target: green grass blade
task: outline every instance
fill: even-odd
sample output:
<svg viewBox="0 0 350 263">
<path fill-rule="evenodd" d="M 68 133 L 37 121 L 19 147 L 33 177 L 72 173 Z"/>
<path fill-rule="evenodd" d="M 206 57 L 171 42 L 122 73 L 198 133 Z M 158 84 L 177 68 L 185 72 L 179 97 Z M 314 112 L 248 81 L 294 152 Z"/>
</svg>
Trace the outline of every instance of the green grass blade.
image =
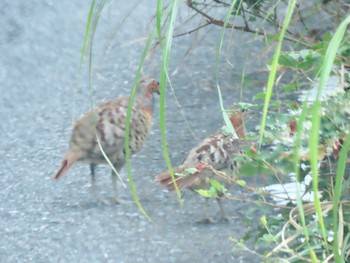
<svg viewBox="0 0 350 263">
<path fill-rule="evenodd" d="M 220 107 L 222 112 L 224 121 L 226 126 L 227 127 L 229 132 L 231 133 L 234 138 L 238 138 L 236 131 L 235 131 L 227 113 L 224 108 L 222 96 L 221 90 L 217 81 L 217 89 L 219 100 Z"/>
<path fill-rule="evenodd" d="M 113 39 L 115 39 L 116 38 L 119 31 L 123 26 L 125 22 L 126 22 L 128 18 L 132 17 L 132 13 L 136 10 L 137 10 L 138 5 L 140 5 L 142 0 L 138 0 L 140 1 L 135 2 L 133 6 L 131 6 L 129 10 L 124 12 L 123 15 L 123 17 L 120 22 L 116 27 L 109 37 L 109 41 L 106 44 L 104 49 L 103 56 L 105 56 L 111 47 L 112 45 Z"/>
<path fill-rule="evenodd" d="M 86 47 L 89 41 L 90 34 L 90 30 L 92 19 L 93 12 L 95 4 L 95 0 L 93 0 L 91 4 L 88 16 L 87 24 L 85 33 L 83 45 L 81 54 L 80 63 L 80 67 L 81 69 L 85 53 Z"/>
<path fill-rule="evenodd" d="M 265 130 L 267 115 L 268 110 L 270 101 L 272 96 L 272 92 L 276 76 L 280 54 L 281 52 L 282 44 L 286 31 L 287 30 L 291 20 L 296 4 L 296 0 L 289 0 L 287 9 L 286 10 L 286 16 L 283 22 L 282 28 L 280 32 L 278 43 L 276 49 L 272 62 L 269 76 L 268 80 L 266 93 L 264 106 L 261 124 L 260 135 L 260 144 L 261 144 L 263 137 L 263 135 Z"/>
<path fill-rule="evenodd" d="M 333 248 L 335 256 L 336 262 L 341 262 L 341 256 L 339 253 L 338 231 L 338 216 L 339 200 L 340 202 L 342 184 L 344 176 L 346 166 L 347 156 L 348 150 L 350 146 L 350 131 L 349 129 L 348 134 L 346 140 L 343 145 L 340 153 L 340 157 L 338 161 L 338 165 L 336 173 L 336 179 L 333 204 L 334 208 L 333 209 L 333 221 L 334 241 Z"/>
<path fill-rule="evenodd" d="M 105 4 L 105 0 L 102 0 L 98 2 L 96 9 L 95 6 L 95 1 L 92 2 L 89 12 L 86 32 L 80 64 L 80 68 L 81 67 L 87 44 L 89 42 L 89 80 L 89 85 L 90 105 L 92 112 L 94 108 L 93 95 L 92 70 L 93 56 L 93 39 L 95 31 L 96 31 L 100 16 Z M 105 152 L 102 146 L 96 130 L 96 136 L 100 151 L 111 168 L 116 174 L 124 187 L 126 187 L 125 184 L 117 171 Z M 96 123 L 96 119 L 93 119 L 94 123 Z"/>
<path fill-rule="evenodd" d="M 350 240 L 350 233 L 347 233 L 344 238 L 343 240 L 343 244 L 344 244 L 341 251 L 341 254 L 343 258 L 340 259 L 343 260 L 344 263 L 346 258 L 347 260 L 348 258 L 347 253 L 349 248 Z M 336 262 L 338 263 L 340 261 Z M 343 259 L 344 257 L 344 261 Z M 342 262 L 341 260 L 340 262 Z"/>
<path fill-rule="evenodd" d="M 165 99 L 166 83 L 168 76 L 167 71 L 171 47 L 175 21 L 178 10 L 179 2 L 178 0 L 172 1 L 170 6 L 171 10 L 169 24 L 167 30 L 165 41 L 163 49 L 163 58 L 161 71 L 160 82 L 160 113 L 159 111 L 160 121 L 161 139 L 163 150 L 165 160 L 167 164 L 170 175 L 172 179 L 175 183 L 175 188 L 176 192 L 182 206 L 181 192 L 179 190 L 175 180 L 171 163 L 168 151 L 166 142 L 165 129 Z"/>
<path fill-rule="evenodd" d="M 158 0 L 157 4 L 156 15 L 156 27 L 158 38 L 158 40 L 161 47 L 162 44 L 162 35 L 161 28 L 162 12 L 163 2 L 162 0 Z"/>
<path fill-rule="evenodd" d="M 126 167 L 132 194 L 136 204 L 143 215 L 150 221 L 153 221 L 148 215 L 142 206 L 137 195 L 136 191 L 131 172 L 130 155 L 130 148 L 129 150 L 130 140 L 129 136 L 130 134 L 130 126 L 132 107 L 134 103 L 135 98 L 139 80 L 141 76 L 142 68 L 147 56 L 147 53 L 155 37 L 156 32 L 157 31 L 153 30 L 148 39 L 145 47 L 142 54 L 141 59 L 136 72 L 132 91 L 131 93 L 127 111 L 126 121 L 125 134 L 126 134 L 125 139 L 125 149 L 126 163 Z"/>
<path fill-rule="evenodd" d="M 318 186 L 318 149 L 319 137 L 320 113 L 319 115 L 320 107 L 320 99 L 324 88 L 330 75 L 334 62 L 336 55 L 340 45 L 345 33 L 347 27 L 350 22 L 350 15 L 339 26 L 331 40 L 327 49 L 322 66 L 320 76 L 320 81 L 317 94 L 315 103 L 312 107 L 312 125 L 310 137 L 309 141 L 310 161 L 313 180 L 313 188 L 315 199 L 315 207 L 317 215 L 320 225 L 325 246 L 328 252 L 328 245 L 327 241 L 326 232 L 323 220 L 322 211 L 320 205 L 320 201 L 317 194 Z M 338 213 L 338 207 L 334 207 L 334 213 Z M 337 251 L 336 256 L 340 259 L 339 253 Z"/>
<path fill-rule="evenodd" d="M 326 85 L 328 79 L 333 66 L 334 60 L 337 53 L 340 45 L 343 38 L 348 25 L 350 22 L 350 16 L 348 16 L 339 26 L 336 31 L 330 42 L 325 55 L 323 63 L 321 72 L 320 79 L 319 87 L 317 95 L 317 100 L 319 100 L 322 93 L 323 89 Z"/>
<path fill-rule="evenodd" d="M 92 70 L 93 48 L 93 38 L 96 31 L 100 16 L 103 9 L 105 5 L 105 0 L 100 0 L 102 1 L 99 1 L 95 10 L 94 9 L 93 7 L 90 8 L 89 15 L 90 22 L 88 22 L 89 27 L 91 26 L 90 40 L 89 59 L 89 80 L 90 100 L 90 106 L 93 112 L 94 107 L 93 96 Z M 100 150 L 106 161 L 107 162 L 122 184 L 122 185 L 125 189 L 126 186 L 124 182 L 111 161 L 105 152 L 96 131 L 96 136 L 98 145 Z M 96 1 L 93 1 L 92 5 L 94 5 Z M 96 121 L 94 118 L 94 123 L 96 123 Z"/>
<path fill-rule="evenodd" d="M 224 37 L 227 25 L 232 14 L 234 8 L 236 4 L 237 0 L 233 0 L 229 8 L 225 18 L 223 27 L 222 27 L 220 39 L 216 58 L 216 79 L 217 89 L 219 100 L 220 106 L 225 124 L 230 132 L 232 133 L 230 134 L 236 135 L 236 133 L 229 118 L 227 113 L 224 108 L 223 101 L 218 79 L 219 75 L 219 60 L 223 44 Z M 242 0 L 240 0 L 240 5 L 242 4 Z M 240 8 L 236 9 L 239 10 L 239 9 Z"/>
<path fill-rule="evenodd" d="M 324 240 L 324 243 L 326 243 L 326 232 L 322 212 L 320 201 L 318 194 L 318 176 L 319 178 L 318 169 L 318 144 L 319 140 L 320 120 L 319 116 L 320 114 L 320 101 L 316 101 L 311 107 L 312 121 L 312 125 L 310 133 L 309 143 L 310 161 L 311 170 L 312 176 L 312 187 L 314 198 L 314 204 L 317 216 L 321 230 L 322 236 Z M 328 244 L 325 245 L 328 252 Z"/>
<path fill-rule="evenodd" d="M 104 153 L 103 147 L 100 141 L 100 139 L 97 135 L 97 134 L 96 132 L 96 136 L 97 142 L 98 144 L 102 154 L 106 161 L 113 171 L 115 173 L 122 184 L 122 185 L 125 189 L 126 186 L 123 180 L 115 168 L 114 165 L 109 158 L 105 152 Z"/>
<path fill-rule="evenodd" d="M 297 131 L 295 140 L 294 145 L 294 152 L 293 156 L 294 162 L 294 167 L 297 180 L 299 186 L 300 178 L 300 160 L 299 153 L 301 144 L 301 140 L 303 129 L 303 124 L 307 117 L 308 105 L 307 103 L 304 103 L 300 117 L 300 118 L 297 123 Z M 311 258 L 315 257 L 315 253 L 310 244 L 310 238 L 308 233 L 308 229 L 306 225 L 303 203 L 302 199 L 302 195 L 298 186 L 296 190 L 297 194 L 297 205 L 300 219 L 302 227 L 302 229 L 309 252 Z M 317 263 L 317 260 L 313 261 Z"/>
<path fill-rule="evenodd" d="M 219 71 L 219 60 L 223 44 L 224 37 L 226 29 L 227 29 L 227 25 L 232 14 L 234 8 L 236 4 L 237 0 L 233 0 L 226 14 L 225 21 L 224 19 L 224 24 L 221 30 L 220 38 L 218 48 L 216 59 L 216 78 L 218 81 Z M 243 0 L 240 0 L 240 5 L 242 4 Z M 238 7 L 237 12 L 239 9 Z"/>
<path fill-rule="evenodd" d="M 95 4 L 95 0 L 93 0 L 90 6 L 89 13 L 88 12 L 87 23 L 84 38 L 83 45 L 81 53 L 79 67 L 79 71 L 78 75 L 79 77 L 80 73 L 82 67 L 85 54 L 86 50 L 86 48 L 90 40 L 90 31 L 92 20 L 93 13 Z M 73 101 L 74 101 L 73 105 L 72 116 L 72 122 L 73 124 L 75 120 L 76 102 L 76 92 L 74 92 L 73 97 Z"/>
<path fill-rule="evenodd" d="M 129 182 L 134 200 L 142 214 L 149 220 L 152 221 L 152 220 L 148 215 L 142 206 L 137 195 L 132 176 L 131 172 L 130 155 L 130 151 L 129 147 L 130 143 L 129 137 L 130 131 L 130 124 L 132 107 L 134 103 L 135 98 L 139 80 L 141 76 L 142 69 L 147 56 L 147 54 L 155 38 L 157 31 L 156 27 L 150 35 L 147 41 L 144 49 L 136 72 L 132 91 L 130 97 L 127 113 L 125 130 L 126 134 L 125 138 L 126 160 L 126 167 L 128 175 Z M 171 9 L 169 8 L 164 12 L 163 17 L 166 17 L 169 13 Z"/>
<path fill-rule="evenodd" d="M 188 120 L 178 99 L 175 90 L 174 91 L 173 87 L 169 78 L 168 79 L 169 86 L 171 90 L 171 91 L 174 96 L 175 102 L 185 123 L 185 125 L 183 126 L 187 127 L 192 136 L 195 140 L 197 140 L 199 139 L 195 134 Z M 167 76 L 168 78 L 168 75 Z"/>
<path fill-rule="evenodd" d="M 92 94 L 93 94 L 92 74 L 92 69 L 93 49 L 93 42 L 95 31 L 96 31 L 99 20 L 100 15 L 103 9 L 105 2 L 106 1 L 102 0 L 98 2 L 97 7 L 96 9 L 92 8 L 89 9 L 95 11 L 92 13 L 90 26 L 91 26 L 90 34 L 90 38 L 89 61 L 89 81 L 90 99 L 90 106 L 92 110 L 94 105 L 93 100 Z M 102 147 L 100 149 L 103 151 Z"/>
</svg>

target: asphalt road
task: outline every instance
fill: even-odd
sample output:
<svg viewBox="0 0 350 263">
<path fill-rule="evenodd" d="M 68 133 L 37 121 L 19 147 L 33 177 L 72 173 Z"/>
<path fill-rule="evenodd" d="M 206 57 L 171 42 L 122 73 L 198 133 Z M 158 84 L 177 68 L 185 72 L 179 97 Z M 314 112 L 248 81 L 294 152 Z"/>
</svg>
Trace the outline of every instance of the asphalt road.
<svg viewBox="0 0 350 263">
<path fill-rule="evenodd" d="M 120 189 L 121 195 L 127 202 L 121 205 L 98 205 L 89 192 L 89 171 L 86 165 L 76 164 L 65 178 L 57 182 L 51 178 L 67 149 L 73 120 L 90 107 L 86 62 L 79 72 L 79 63 L 89 5 L 83 1 L 16 1 L 6 0 L 1 2 L 0 19 L 0 114 L 2 135 L 0 142 L 0 262 L 221 262 L 260 262 L 257 258 L 237 250 L 230 237 L 238 239 L 255 227 L 246 225 L 246 218 L 253 218 L 259 208 L 242 203 L 224 202 L 228 213 L 235 218 L 231 222 L 208 225 L 198 225 L 195 221 L 201 217 L 203 201 L 194 193 L 185 191 L 183 208 L 179 203 L 176 196 L 165 191 L 154 182 L 154 175 L 166 169 L 161 148 L 157 108 L 151 133 L 143 150 L 132 159 L 132 169 L 137 191 L 143 206 L 152 219 L 152 223 L 139 213 L 130 193 L 130 188 Z M 207 29 L 188 56 L 186 52 L 196 38 L 195 34 L 175 39 L 169 66 L 173 89 L 187 119 L 188 125 L 179 111 L 173 94 L 168 88 L 166 113 L 167 123 L 167 139 L 173 165 L 179 164 L 189 149 L 200 139 L 222 126 L 215 86 L 215 60 L 219 31 L 215 26 Z M 101 16 L 94 41 L 93 75 L 93 102 L 129 94 L 146 37 L 153 25 L 154 6 L 135 5 L 139 1 L 107 2 L 107 6 Z M 248 55 L 254 61 L 260 52 L 258 43 L 236 53 L 241 44 L 226 49 L 225 59 L 236 62 L 233 69 L 229 63 L 223 63 L 219 75 L 226 105 L 239 100 L 251 101 L 251 94 L 245 93 L 240 97 L 240 75 L 244 67 L 243 62 Z M 107 198 L 112 198 L 109 167 L 101 167 L 98 171 L 99 192 Z M 145 74 L 159 76 L 160 61 L 158 48 L 153 57 L 146 63 Z M 254 80 L 260 78 L 253 73 L 257 64 L 246 64 L 246 75 L 252 74 Z M 245 43 L 245 35 L 237 33 L 238 39 Z M 198 138 L 193 138 L 189 130 L 189 125 Z M 177 33 L 187 31 L 188 27 L 181 27 Z M 218 210 L 213 204 L 211 214 Z M 130 15 L 117 30 L 126 15 Z M 238 194 L 240 190 L 235 188 L 233 193 Z M 124 169 L 122 173 L 126 181 L 126 173 Z M 185 15 L 188 9 L 182 8 Z"/>
</svg>

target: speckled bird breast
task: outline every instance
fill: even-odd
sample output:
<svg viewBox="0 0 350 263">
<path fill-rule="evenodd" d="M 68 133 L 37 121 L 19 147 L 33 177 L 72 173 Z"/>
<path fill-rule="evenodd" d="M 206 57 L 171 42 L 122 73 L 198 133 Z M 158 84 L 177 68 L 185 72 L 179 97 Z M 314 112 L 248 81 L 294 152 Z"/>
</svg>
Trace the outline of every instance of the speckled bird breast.
<svg viewBox="0 0 350 263">
<path fill-rule="evenodd" d="M 122 99 L 112 100 L 100 103 L 94 110 L 87 113 L 80 118 L 74 127 L 70 145 L 71 149 L 84 153 L 80 156 L 79 160 L 84 161 L 98 163 L 106 163 L 105 159 L 100 149 L 97 138 L 98 138 L 104 152 L 110 159 L 113 163 L 120 164 L 125 162 L 125 136 L 127 109 L 129 98 L 127 97 Z M 142 101 L 136 100 L 132 109 L 129 137 L 129 146 L 131 155 L 135 153 L 141 149 L 148 134 L 151 126 L 152 115 L 147 106 L 143 105 Z"/>
</svg>

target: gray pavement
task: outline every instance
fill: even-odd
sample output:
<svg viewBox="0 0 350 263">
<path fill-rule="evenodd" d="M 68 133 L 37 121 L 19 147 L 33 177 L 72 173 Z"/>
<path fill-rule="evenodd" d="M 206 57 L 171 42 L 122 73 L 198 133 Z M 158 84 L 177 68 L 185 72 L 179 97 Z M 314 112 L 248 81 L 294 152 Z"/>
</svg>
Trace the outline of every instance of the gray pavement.
<svg viewBox="0 0 350 263">
<path fill-rule="evenodd" d="M 245 224 L 245 220 L 253 215 L 258 208 L 240 203 L 224 202 L 229 214 L 236 218 L 232 222 L 209 225 L 196 224 L 195 220 L 201 217 L 203 201 L 195 193 L 185 192 L 183 208 L 179 204 L 176 195 L 167 193 L 153 181 L 154 175 L 166 169 L 161 148 L 157 108 L 151 133 L 143 150 L 132 159 L 132 169 L 137 191 L 143 206 L 154 222 L 148 222 L 139 212 L 131 196 L 129 187 L 120 190 L 122 198 L 129 201 L 121 205 L 98 205 L 89 192 L 89 171 L 87 165 L 77 164 L 70 171 L 67 176 L 57 182 L 51 179 L 67 149 L 73 120 L 89 109 L 90 103 L 86 62 L 79 75 L 79 62 L 89 7 L 88 1 L 17 1 L 5 0 L 1 2 L 0 17 L 0 112 L 2 136 L 0 142 L 0 262 L 196 262 L 259 262 L 256 258 L 236 251 L 230 237 L 240 238 L 253 228 Z M 166 113 L 168 144 L 173 164 L 179 164 L 189 149 L 200 139 L 222 126 L 215 86 L 215 59 L 219 29 L 212 27 L 189 55 L 185 56 L 186 51 L 197 36 L 193 35 L 175 39 L 170 64 L 170 74 L 174 90 L 192 129 L 198 138 L 193 138 L 177 107 L 173 94 L 168 88 Z M 147 34 L 152 30 L 154 4 L 146 7 L 144 2 L 136 6 L 137 1 L 107 1 L 94 41 L 93 80 L 93 102 L 129 94 Z M 240 100 L 240 76 L 245 58 L 248 54 L 254 58 L 259 54 L 259 45 L 253 45 L 245 51 L 228 53 L 225 58 L 237 62 L 235 71 L 225 62 L 221 69 L 220 77 L 226 104 Z M 101 166 L 98 171 L 99 192 L 107 198 L 112 198 L 109 168 Z M 160 61 L 157 49 L 153 58 L 146 63 L 145 74 L 159 76 Z M 246 74 L 259 83 L 254 67 L 246 65 Z M 129 12 L 129 16 L 115 35 L 115 30 Z M 243 93 L 244 101 L 251 101 L 251 94 Z M 245 42 L 245 35 L 238 34 L 240 41 Z M 218 209 L 213 203 L 212 214 Z M 178 32 L 182 32 L 190 28 L 182 27 Z M 123 169 L 122 175 L 126 181 L 126 173 Z"/>
</svg>

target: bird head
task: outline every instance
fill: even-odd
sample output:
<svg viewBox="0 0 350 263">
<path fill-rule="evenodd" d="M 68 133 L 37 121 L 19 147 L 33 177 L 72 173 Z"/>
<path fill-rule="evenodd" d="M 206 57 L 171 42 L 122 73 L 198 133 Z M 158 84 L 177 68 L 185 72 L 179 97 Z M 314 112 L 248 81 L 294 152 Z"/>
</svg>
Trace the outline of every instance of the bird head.
<svg viewBox="0 0 350 263">
<path fill-rule="evenodd" d="M 146 93 L 150 94 L 157 93 L 158 95 L 160 94 L 159 87 L 159 82 L 154 80 L 155 79 L 151 79 L 148 83 L 146 87 Z"/>
<path fill-rule="evenodd" d="M 244 107 L 241 107 L 237 105 L 232 105 L 228 107 L 228 114 L 233 127 L 234 127 L 235 130 L 237 135 L 239 138 L 243 138 L 245 135 L 244 121 L 245 121 L 248 115 L 248 109 Z"/>
</svg>

